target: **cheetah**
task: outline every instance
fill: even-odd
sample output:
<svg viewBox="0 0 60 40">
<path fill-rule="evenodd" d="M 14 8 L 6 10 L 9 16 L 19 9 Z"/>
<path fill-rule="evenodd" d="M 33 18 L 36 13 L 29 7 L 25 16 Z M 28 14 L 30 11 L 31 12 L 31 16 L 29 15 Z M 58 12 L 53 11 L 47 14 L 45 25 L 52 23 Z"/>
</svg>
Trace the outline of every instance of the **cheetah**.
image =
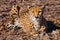
<svg viewBox="0 0 60 40">
<path fill-rule="evenodd" d="M 9 25 L 7 26 L 13 28 L 18 25 L 18 8 L 17 4 L 15 5 L 13 5 L 10 12 L 9 11 L 10 15 L 10 20 L 11 18 Z"/>
<path fill-rule="evenodd" d="M 34 26 L 36 30 L 37 30 L 40 25 L 39 20 L 40 22 L 40 18 L 38 17 L 42 16 L 42 12 L 43 6 L 39 7 L 41 6 L 35 6 L 29 9 L 29 13 L 31 14 L 30 17 L 34 22 Z"/>
</svg>

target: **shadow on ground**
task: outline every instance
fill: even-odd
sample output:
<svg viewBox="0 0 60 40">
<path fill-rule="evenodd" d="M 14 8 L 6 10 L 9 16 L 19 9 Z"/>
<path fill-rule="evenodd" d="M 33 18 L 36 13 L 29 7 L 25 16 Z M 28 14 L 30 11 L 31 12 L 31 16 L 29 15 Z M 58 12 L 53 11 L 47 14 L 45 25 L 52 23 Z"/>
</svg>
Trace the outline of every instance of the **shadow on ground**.
<svg viewBox="0 0 60 40">
<path fill-rule="evenodd" d="M 47 21 L 47 25 L 48 29 L 47 27 L 46 33 L 51 33 L 53 30 L 60 29 L 60 27 L 56 26 L 52 21 Z"/>
</svg>

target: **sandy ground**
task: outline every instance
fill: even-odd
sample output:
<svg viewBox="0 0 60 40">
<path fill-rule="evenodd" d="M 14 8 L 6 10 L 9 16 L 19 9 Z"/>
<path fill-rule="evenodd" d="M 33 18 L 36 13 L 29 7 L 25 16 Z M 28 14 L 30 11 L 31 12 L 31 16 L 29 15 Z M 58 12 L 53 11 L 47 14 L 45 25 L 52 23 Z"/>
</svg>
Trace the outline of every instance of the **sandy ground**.
<svg viewBox="0 0 60 40">
<path fill-rule="evenodd" d="M 53 26 L 60 27 L 60 0 L 0 0 L 0 40 L 60 40 L 60 30 L 55 28 L 54 30 L 54 27 L 51 26 Z M 32 4 L 43 5 L 41 6 L 46 5 L 44 11 L 43 14 L 44 12 L 44 17 L 47 21 L 48 24 L 46 24 L 50 27 L 46 30 L 52 31 L 48 33 L 47 34 L 44 30 L 44 32 L 40 32 L 38 35 L 38 36 L 27 35 L 26 33 L 21 30 L 23 29 L 12 29 L 12 30 L 8 28 L 6 28 L 6 25 L 8 21 L 9 21 L 9 12 L 13 4 L 18 4 L 19 7 L 23 5 L 23 6 L 26 5 L 34 5 Z M 3 14 L 7 14 L 7 16 L 3 16 Z M 5 25 L 1 25 L 4 23 Z M 49 4 L 47 5 L 45 4 Z M 54 23 L 54 24 L 53 25 L 53 23 Z M 52 30 L 51 28 L 52 27 Z"/>
</svg>

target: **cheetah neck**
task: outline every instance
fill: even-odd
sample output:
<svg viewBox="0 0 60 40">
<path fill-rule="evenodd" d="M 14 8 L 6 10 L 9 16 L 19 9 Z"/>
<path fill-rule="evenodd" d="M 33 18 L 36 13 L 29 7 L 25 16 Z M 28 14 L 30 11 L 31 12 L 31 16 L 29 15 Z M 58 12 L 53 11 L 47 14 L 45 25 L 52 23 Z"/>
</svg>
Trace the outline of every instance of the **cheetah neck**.
<svg viewBox="0 0 60 40">
<path fill-rule="evenodd" d="M 15 20 L 15 25 L 18 25 L 18 16 L 16 16 L 14 20 Z"/>
<path fill-rule="evenodd" d="M 38 19 L 37 19 L 32 15 L 30 15 L 30 17 L 32 20 L 34 24 L 34 28 L 37 30 L 39 26 L 39 24 Z"/>
<path fill-rule="evenodd" d="M 15 25 L 18 25 L 18 19 L 15 19 L 16 23 L 15 21 Z"/>
</svg>

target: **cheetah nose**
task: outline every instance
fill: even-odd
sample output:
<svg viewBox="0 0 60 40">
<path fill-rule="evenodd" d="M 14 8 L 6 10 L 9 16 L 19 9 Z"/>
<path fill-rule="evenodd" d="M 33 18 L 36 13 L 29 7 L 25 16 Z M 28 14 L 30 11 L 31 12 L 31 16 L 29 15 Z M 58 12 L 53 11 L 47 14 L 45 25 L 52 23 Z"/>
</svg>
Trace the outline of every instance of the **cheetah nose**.
<svg viewBox="0 0 60 40">
<path fill-rule="evenodd" d="M 39 17 L 34 17 L 37 18 Z"/>
</svg>

